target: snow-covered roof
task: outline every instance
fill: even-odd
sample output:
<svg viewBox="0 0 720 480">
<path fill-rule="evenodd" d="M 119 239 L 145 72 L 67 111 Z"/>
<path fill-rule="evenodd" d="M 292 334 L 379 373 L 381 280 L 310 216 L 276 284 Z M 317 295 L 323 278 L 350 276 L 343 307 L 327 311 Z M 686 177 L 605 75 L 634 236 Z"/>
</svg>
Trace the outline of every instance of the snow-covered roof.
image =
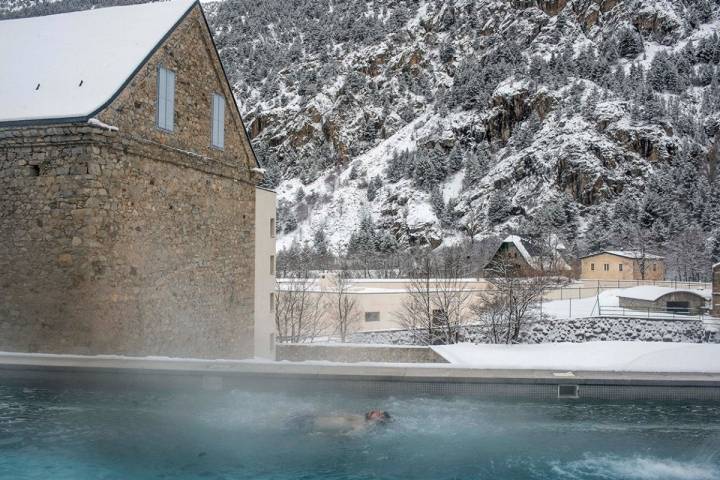
<svg viewBox="0 0 720 480">
<path fill-rule="evenodd" d="M 664 259 L 664 257 L 658 255 L 652 254 L 645 252 L 645 253 L 638 251 L 612 250 L 605 250 L 593 253 L 586 255 L 580 258 L 586 258 L 603 254 L 609 254 L 622 257 L 633 259 L 638 259 L 642 258 L 651 259 Z"/>
<path fill-rule="evenodd" d="M 147 58 L 195 4 L 197 0 L 174 0 L 138 5 L 113 7 L 38 17 L 0 21 L 0 66 L 0 123 L 88 118 L 109 103 Z"/>
<path fill-rule="evenodd" d="M 669 287 L 647 286 L 638 286 L 619 291 L 618 296 L 622 298 L 650 301 L 655 301 L 666 295 L 676 293 L 690 293 L 701 297 L 707 300 L 711 300 L 711 292 L 703 290 L 679 289 Z"/>
</svg>

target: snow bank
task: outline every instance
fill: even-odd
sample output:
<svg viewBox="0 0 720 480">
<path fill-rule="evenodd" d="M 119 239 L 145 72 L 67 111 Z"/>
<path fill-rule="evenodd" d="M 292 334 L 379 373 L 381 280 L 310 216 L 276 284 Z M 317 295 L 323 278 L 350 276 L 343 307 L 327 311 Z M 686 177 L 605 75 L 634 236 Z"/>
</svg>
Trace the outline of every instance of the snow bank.
<svg viewBox="0 0 720 480">
<path fill-rule="evenodd" d="M 525 345 L 490 345 L 460 344 L 431 347 L 439 354 L 453 364 L 470 367 L 492 369 L 522 369 L 596 371 L 699 373 L 720 373 L 720 345 L 713 344 L 660 343 L 654 342 L 590 342 L 586 343 L 564 343 Z"/>
</svg>

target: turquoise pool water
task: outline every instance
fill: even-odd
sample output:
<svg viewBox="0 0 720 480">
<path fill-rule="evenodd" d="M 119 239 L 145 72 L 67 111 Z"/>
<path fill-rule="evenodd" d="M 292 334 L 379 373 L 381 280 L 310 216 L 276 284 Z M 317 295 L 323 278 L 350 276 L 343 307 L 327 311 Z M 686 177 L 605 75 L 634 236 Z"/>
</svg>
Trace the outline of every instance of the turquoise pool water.
<svg viewBox="0 0 720 480">
<path fill-rule="evenodd" d="M 634 404 L 491 401 L 470 398 L 376 397 L 320 393 L 277 393 L 242 391 L 191 394 L 48 389 L 0 386 L 0 479 L 278 479 L 460 479 L 653 479 L 720 479 L 720 406 L 712 404 L 688 405 L 650 403 Z M 376 407 L 388 409 L 397 420 L 388 428 L 373 433 L 340 436 L 310 435 L 288 430 L 285 422 L 294 415 L 317 412 L 356 413 Z"/>
</svg>

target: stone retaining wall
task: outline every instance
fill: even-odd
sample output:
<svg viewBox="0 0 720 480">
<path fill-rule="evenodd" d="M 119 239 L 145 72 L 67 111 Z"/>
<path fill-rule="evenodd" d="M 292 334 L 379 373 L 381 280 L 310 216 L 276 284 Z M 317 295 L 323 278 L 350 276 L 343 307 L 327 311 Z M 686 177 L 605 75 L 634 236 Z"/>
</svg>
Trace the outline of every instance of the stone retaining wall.
<svg viewBox="0 0 720 480">
<path fill-rule="evenodd" d="M 276 348 L 276 360 L 299 361 L 319 360 L 348 363 L 369 362 L 415 363 L 448 363 L 445 359 L 428 347 L 388 346 L 363 346 L 338 344 L 334 345 L 300 344 L 278 344 Z"/>
<path fill-rule="evenodd" d="M 701 320 L 666 321 L 629 318 L 604 318 L 581 318 L 577 319 L 536 322 L 528 325 L 521 333 L 520 342 L 532 344 L 558 342 L 615 341 L 646 341 L 700 343 L 704 342 L 719 343 L 720 337 L 717 332 L 706 330 Z M 412 345 L 414 341 L 411 332 L 406 330 L 354 333 L 349 340 L 355 343 L 371 343 Z M 467 326 L 460 331 L 460 342 L 489 343 L 482 327 L 476 326 Z"/>
</svg>

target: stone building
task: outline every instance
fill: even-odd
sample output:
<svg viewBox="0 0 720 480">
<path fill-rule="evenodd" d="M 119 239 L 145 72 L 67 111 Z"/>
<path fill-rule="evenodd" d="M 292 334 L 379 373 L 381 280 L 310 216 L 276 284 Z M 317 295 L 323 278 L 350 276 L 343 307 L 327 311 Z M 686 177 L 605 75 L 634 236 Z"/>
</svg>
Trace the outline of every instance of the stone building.
<svg viewBox="0 0 720 480">
<path fill-rule="evenodd" d="M 720 263 L 716 263 L 713 268 L 713 292 L 712 296 L 713 306 L 712 312 L 714 316 L 720 317 Z"/>
<path fill-rule="evenodd" d="M 666 269 L 664 257 L 648 253 L 629 251 L 613 251 L 608 250 L 581 257 L 581 279 L 588 280 L 637 281 L 641 280 L 652 281 L 664 281 Z"/>
<path fill-rule="evenodd" d="M 261 174 L 199 2 L 177 0 L 0 22 L 0 62 L 4 67 L 0 73 L 0 351 L 239 358 L 254 355 L 254 305 L 256 184 Z"/>
</svg>

